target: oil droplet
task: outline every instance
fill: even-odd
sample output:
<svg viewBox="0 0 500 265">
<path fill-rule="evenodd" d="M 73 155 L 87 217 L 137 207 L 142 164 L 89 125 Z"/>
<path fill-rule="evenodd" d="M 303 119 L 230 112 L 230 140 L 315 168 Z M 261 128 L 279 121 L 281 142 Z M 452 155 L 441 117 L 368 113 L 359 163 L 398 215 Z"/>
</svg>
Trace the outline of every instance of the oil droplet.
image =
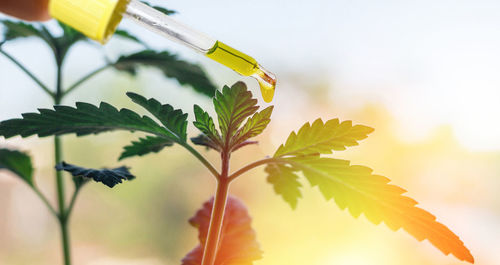
<svg viewBox="0 0 500 265">
<path fill-rule="evenodd" d="M 269 103 L 270 102 L 271 102 L 274 96 L 276 84 L 276 78 L 274 74 L 268 71 L 264 68 L 262 66 L 258 65 L 258 69 L 255 74 L 251 75 L 255 78 L 256 78 L 259 83 L 262 96 L 265 102 Z"/>
<path fill-rule="evenodd" d="M 265 102 L 271 102 L 274 96 L 276 81 L 275 75 L 259 65 L 255 59 L 225 44 L 221 42 L 217 41 L 211 49 L 207 52 L 206 56 L 230 68 L 236 72 L 244 76 L 253 76 L 259 83 L 262 96 Z"/>
</svg>

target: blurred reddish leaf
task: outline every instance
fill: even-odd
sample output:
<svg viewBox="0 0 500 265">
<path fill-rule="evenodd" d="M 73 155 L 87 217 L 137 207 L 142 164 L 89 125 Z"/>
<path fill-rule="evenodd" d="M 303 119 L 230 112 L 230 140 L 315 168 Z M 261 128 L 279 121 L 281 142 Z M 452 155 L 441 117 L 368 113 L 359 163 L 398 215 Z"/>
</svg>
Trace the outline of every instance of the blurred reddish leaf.
<svg viewBox="0 0 500 265">
<path fill-rule="evenodd" d="M 217 257 L 214 265 L 252 265 L 254 261 L 262 258 L 262 253 L 256 240 L 256 235 L 251 226 L 251 219 L 245 206 L 240 200 L 234 197 L 230 196 L 228 200 L 225 213 L 223 227 Z M 201 265 L 203 250 L 208 231 L 211 213 L 213 205 L 213 198 L 204 203 L 202 208 L 188 221 L 193 227 L 198 228 L 200 244 L 190 252 L 186 256 L 182 261 L 182 265 Z"/>
</svg>

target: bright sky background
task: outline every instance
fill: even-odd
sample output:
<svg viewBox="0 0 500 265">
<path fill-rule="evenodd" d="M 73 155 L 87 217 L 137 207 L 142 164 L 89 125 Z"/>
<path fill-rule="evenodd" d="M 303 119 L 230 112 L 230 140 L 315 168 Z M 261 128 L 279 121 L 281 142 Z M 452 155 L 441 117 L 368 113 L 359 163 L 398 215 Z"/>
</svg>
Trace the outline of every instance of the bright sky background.
<svg viewBox="0 0 500 265">
<path fill-rule="evenodd" d="M 199 1 L 199 8 L 192 5 L 192 1 L 168 1 L 171 5 L 182 12 L 179 17 L 193 25 L 238 47 L 262 60 L 265 66 L 278 72 L 297 74 L 303 72 L 312 77 L 317 77 L 335 84 L 331 94 L 333 100 L 351 105 L 358 106 L 367 102 L 382 101 L 404 125 L 402 133 L 409 138 L 424 136 L 434 126 L 441 123 L 452 124 L 460 141 L 468 147 L 479 149 L 500 149 L 500 127 L 496 121 L 496 114 L 500 113 L 500 73 L 500 2 L 491 0 L 467 1 L 369 1 L 365 0 L 341 1 L 257 1 L 243 3 L 239 1 Z M 277 97 L 284 97 L 286 93 L 279 93 Z"/>
<path fill-rule="evenodd" d="M 281 82 L 278 88 L 277 102 L 286 101 L 294 95 L 291 91 L 298 88 L 289 77 L 300 74 L 314 82 L 321 80 L 329 85 L 331 100 L 346 107 L 357 107 L 368 102 L 382 102 L 402 124 L 400 134 L 409 141 L 425 137 L 434 126 L 441 124 L 451 124 L 460 142 L 471 149 L 500 149 L 500 128 L 495 114 L 500 113 L 500 47 L 500 2 L 492 0 L 460 1 L 430 1 L 372 1 L 364 0 L 322 1 L 272 0 L 236 1 L 224 0 L 200 1 L 170 0 L 166 5 L 173 9 L 179 10 L 178 19 L 255 57 L 262 64 L 276 73 Z M 37 44 L 25 43 L 9 49 L 43 77 L 52 74 L 52 69 L 44 70 L 44 60 L 49 58 L 47 51 L 35 48 Z M 31 86 L 30 81 L 22 77 L 18 70 L 1 57 L 0 103 L 5 104 L 18 104 L 5 99 L 6 87 Z M 144 34 L 156 48 L 165 47 L 181 52 L 183 56 L 210 66 L 219 76 L 223 73 L 236 81 L 238 77 L 222 67 L 188 50 L 150 34 Z M 92 56 L 79 56 L 82 66 L 97 64 Z M 13 113 L 2 111 L 1 119 L 17 115 L 19 108 L 13 107 Z M 25 90 L 18 90 L 29 102 L 35 100 L 27 95 Z M 74 72 L 85 71 L 83 67 Z M 132 27 L 136 32 L 142 29 Z"/>
</svg>

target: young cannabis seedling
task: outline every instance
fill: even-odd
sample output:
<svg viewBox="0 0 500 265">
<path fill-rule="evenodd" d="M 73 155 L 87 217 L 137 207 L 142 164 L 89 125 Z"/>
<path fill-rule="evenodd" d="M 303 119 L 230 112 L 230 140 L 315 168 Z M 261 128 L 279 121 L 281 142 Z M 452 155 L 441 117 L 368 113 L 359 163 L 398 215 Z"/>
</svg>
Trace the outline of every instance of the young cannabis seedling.
<svg viewBox="0 0 500 265">
<path fill-rule="evenodd" d="M 369 167 L 353 165 L 348 161 L 324 156 L 358 144 L 360 140 L 365 139 L 374 129 L 361 125 L 353 125 L 351 121 L 329 120 L 325 122 L 320 119 L 303 125 L 297 132 L 292 132 L 284 144 L 279 147 L 272 157 L 256 161 L 232 173 L 229 169 L 231 153 L 245 146 L 256 142 L 251 139 L 262 133 L 269 123 L 273 107 L 269 107 L 259 111 L 259 107 L 244 83 L 239 82 L 231 87 L 225 86 L 221 92 L 217 91 L 213 100 L 218 122 L 218 130 L 212 117 L 198 106 L 194 106 L 195 120 L 193 125 L 201 131 L 201 135 L 192 139 L 193 144 L 207 147 L 220 153 L 220 171 L 188 143 L 186 130 L 188 123 L 186 114 L 170 105 L 132 93 L 127 94 L 133 101 L 147 110 L 157 121 L 147 116 L 141 116 L 128 109 L 119 110 L 107 103 L 101 103 L 99 107 L 85 103 L 76 103 L 76 108 L 56 105 L 53 109 L 40 109 L 38 113 L 23 114 L 23 118 L 8 120 L 0 123 L 0 135 L 7 138 L 18 135 L 25 137 L 36 135 L 41 137 L 74 133 L 79 136 L 118 130 L 147 133 L 151 135 L 134 142 L 125 148 L 121 158 L 157 152 L 168 146 L 179 144 L 196 157 L 217 180 L 217 188 L 213 201 L 207 202 L 189 222 L 199 229 L 200 245 L 184 258 L 183 265 L 195 265 L 251 264 L 261 256 L 246 210 L 236 199 L 228 199 L 230 183 L 248 171 L 264 165 L 270 183 L 281 197 L 294 208 L 301 197 L 302 182 L 298 180 L 303 176 L 313 187 L 317 186 L 327 201 L 333 199 L 341 209 L 347 209 L 356 218 L 363 213 L 374 225 L 383 222 L 393 230 L 403 229 L 420 241 L 426 239 L 445 254 L 452 254 L 459 259 L 473 263 L 473 256 L 457 236 L 428 212 L 415 206 L 417 201 L 402 195 L 406 190 L 389 183 L 389 178 L 374 174 Z"/>
<path fill-rule="evenodd" d="M 150 49 L 142 40 L 126 31 L 120 29 L 114 34 L 119 37 L 139 44 L 140 50 L 130 54 L 125 54 L 114 60 L 107 58 L 106 63 L 100 67 L 91 71 L 69 86 L 63 86 L 63 66 L 70 50 L 78 43 L 91 43 L 84 35 L 63 24 L 56 24 L 62 34 L 56 34 L 48 29 L 46 25 L 41 23 L 29 24 L 17 21 L 0 20 L 0 22 L 4 27 L 4 37 L 0 44 L 0 53 L 17 66 L 43 90 L 53 101 L 57 105 L 62 103 L 67 96 L 93 77 L 107 69 L 113 69 L 135 76 L 141 66 L 147 66 L 161 71 L 165 77 L 176 79 L 182 85 L 186 85 L 192 88 L 197 92 L 210 97 L 214 94 L 216 89 L 205 73 L 199 66 L 180 59 L 174 54 L 167 51 L 158 51 Z M 83 179 L 79 177 L 74 178 L 75 187 L 68 205 L 65 200 L 66 189 L 61 171 L 56 171 L 55 175 L 58 207 L 54 208 L 40 190 L 36 187 L 31 167 L 31 160 L 26 154 L 4 148 L 0 150 L 0 169 L 5 168 L 15 173 L 28 183 L 46 205 L 53 215 L 57 217 L 60 226 L 64 261 L 65 265 L 71 265 L 70 245 L 68 223 L 75 202 L 83 183 Z M 49 47 L 53 54 L 56 67 L 56 83 L 54 89 L 48 86 L 6 50 L 8 43 L 26 38 L 31 38 L 40 40 Z M 126 168 L 118 170 L 104 171 L 91 171 L 83 175 L 112 187 L 118 180 L 129 179 Z M 63 144 L 60 137 L 56 135 L 54 139 L 54 156 L 55 163 L 61 163 L 63 159 Z M 160 7 L 153 7 L 164 13 L 171 14 L 176 12 Z M 70 166 L 61 164 L 57 169 L 69 171 Z M 119 173 L 111 178 L 104 178 L 110 173 Z M 72 173 L 82 170 L 73 168 Z"/>
</svg>

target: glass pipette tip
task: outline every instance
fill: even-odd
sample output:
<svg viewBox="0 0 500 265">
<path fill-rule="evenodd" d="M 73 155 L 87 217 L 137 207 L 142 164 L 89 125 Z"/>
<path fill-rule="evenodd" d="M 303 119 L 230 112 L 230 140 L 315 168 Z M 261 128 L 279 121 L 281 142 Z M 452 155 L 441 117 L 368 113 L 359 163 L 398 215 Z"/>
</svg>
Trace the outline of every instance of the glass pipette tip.
<svg viewBox="0 0 500 265">
<path fill-rule="evenodd" d="M 273 98 L 276 84 L 276 79 L 275 75 L 264 68 L 253 58 L 229 46 L 187 26 L 179 22 L 157 10 L 136 0 L 131 0 L 127 6 L 123 16 L 130 19 L 144 27 L 173 41 L 188 47 L 230 68 L 236 72 L 244 76 L 250 76 L 256 79 L 259 83 L 263 99 L 267 102 L 271 102 Z"/>
</svg>

